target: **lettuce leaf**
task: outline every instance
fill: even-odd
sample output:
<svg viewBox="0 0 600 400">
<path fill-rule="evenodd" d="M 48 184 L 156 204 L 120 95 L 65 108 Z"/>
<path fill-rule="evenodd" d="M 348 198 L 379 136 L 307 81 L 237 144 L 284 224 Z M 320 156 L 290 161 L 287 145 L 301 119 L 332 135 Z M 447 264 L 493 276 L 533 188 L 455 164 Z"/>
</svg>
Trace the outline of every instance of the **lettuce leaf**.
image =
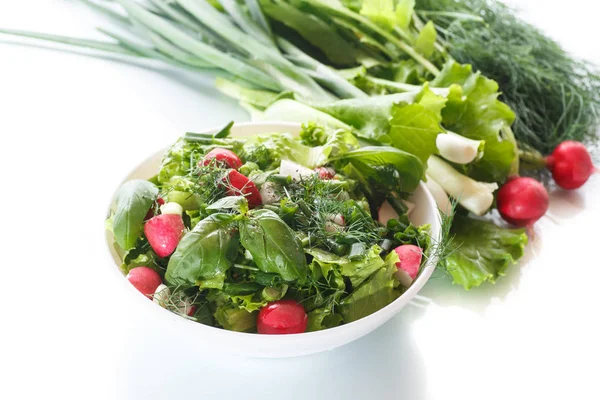
<svg viewBox="0 0 600 400">
<path fill-rule="evenodd" d="M 445 261 L 445 268 L 452 277 L 453 283 L 461 285 L 467 290 L 477 286 L 486 281 L 494 283 L 497 277 L 504 275 L 508 266 L 514 263 L 523 256 L 528 239 L 524 229 L 503 229 L 490 222 L 471 218 L 460 215 L 455 215 L 450 234 L 454 234 L 454 249 Z"/>
<path fill-rule="evenodd" d="M 396 270 L 395 264 L 387 263 L 385 268 L 381 268 L 364 283 L 356 289 L 347 297 L 342 300 L 338 309 L 343 318 L 344 322 L 347 323 L 357 320 L 373 313 L 386 306 L 398 297 L 400 292 L 394 289 L 398 286 L 398 282 L 394 274 Z"/>
<path fill-rule="evenodd" d="M 441 73 L 431 84 L 443 86 L 450 86 L 450 91 L 446 105 L 442 112 L 444 126 L 448 129 L 468 138 L 485 141 L 485 148 L 481 159 L 469 165 L 467 172 L 475 180 L 491 182 L 503 182 L 509 174 L 514 160 L 518 157 L 516 144 L 507 137 L 503 137 L 502 129 L 510 127 L 515 118 L 515 114 L 507 105 L 499 101 L 498 83 L 483 76 L 478 72 L 473 73 L 470 65 L 461 65 L 454 62 L 448 62 Z"/>
<path fill-rule="evenodd" d="M 365 16 L 378 25 L 388 30 L 392 30 L 396 24 L 396 17 L 394 4 L 394 0 L 363 0 L 360 14 Z"/>
<path fill-rule="evenodd" d="M 414 103 L 410 104 L 406 103 L 400 103 L 393 106 L 392 113 L 392 117 L 390 123 L 389 138 L 393 146 L 419 157 L 425 166 L 429 157 L 433 154 L 437 153 L 436 138 L 439 133 L 444 132 L 444 130 L 440 125 L 442 121 L 442 110 L 446 103 L 446 99 L 433 93 L 426 84 L 423 90 L 417 96 Z"/>
</svg>

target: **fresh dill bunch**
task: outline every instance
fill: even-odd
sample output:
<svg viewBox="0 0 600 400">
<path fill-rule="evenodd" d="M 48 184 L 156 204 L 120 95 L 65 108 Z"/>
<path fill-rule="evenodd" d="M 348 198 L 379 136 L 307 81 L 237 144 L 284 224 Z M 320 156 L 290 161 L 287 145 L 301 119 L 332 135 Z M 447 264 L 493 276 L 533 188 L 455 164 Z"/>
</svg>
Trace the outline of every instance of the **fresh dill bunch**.
<svg viewBox="0 0 600 400">
<path fill-rule="evenodd" d="M 538 29 L 519 18 L 513 9 L 496 0 L 416 0 L 417 14 L 434 22 L 438 31 L 447 43 L 450 55 L 461 63 L 468 63 L 488 77 L 497 81 L 502 92 L 500 100 L 508 104 L 517 114 L 513 129 L 517 139 L 545 154 L 550 153 L 563 140 L 574 140 L 590 143 L 597 141 L 597 129 L 600 124 L 600 74 L 596 68 L 585 62 L 572 57 L 553 40 L 545 35 Z M 469 14 L 480 17 L 479 19 L 461 17 Z"/>
</svg>

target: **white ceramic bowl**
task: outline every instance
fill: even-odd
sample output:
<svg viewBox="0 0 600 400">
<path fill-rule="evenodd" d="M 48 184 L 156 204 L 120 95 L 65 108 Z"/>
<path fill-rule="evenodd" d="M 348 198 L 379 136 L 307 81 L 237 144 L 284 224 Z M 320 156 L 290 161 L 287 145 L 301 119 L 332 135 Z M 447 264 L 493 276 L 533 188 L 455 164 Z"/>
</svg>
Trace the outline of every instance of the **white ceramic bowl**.
<svg viewBox="0 0 600 400">
<path fill-rule="evenodd" d="M 430 277 L 438 260 L 431 258 L 408 290 L 392 303 L 376 312 L 355 322 L 322 331 L 287 335 L 264 335 L 234 332 L 204 325 L 180 317 L 166 310 L 146 299 L 131 285 L 124 286 L 138 299 L 132 299 L 132 307 L 145 307 L 142 313 L 156 319 L 148 322 L 149 330 L 154 325 L 154 332 L 169 335 L 168 340 L 176 340 L 192 347 L 205 346 L 213 350 L 254 357 L 275 358 L 299 356 L 321 352 L 341 346 L 366 335 L 386 322 L 398 313 L 419 291 Z M 416 225 L 429 224 L 431 228 L 431 236 L 435 241 L 440 239 L 440 220 L 435 201 L 422 182 L 417 188 L 410 199 L 416 206 L 410 215 L 411 222 Z M 282 122 L 236 123 L 231 130 L 231 135 L 240 137 L 273 132 L 286 132 L 297 134 L 300 130 L 300 124 Z M 165 150 L 162 150 L 141 163 L 125 180 L 136 179 L 147 179 L 156 174 Z M 107 232 L 107 242 L 111 257 L 112 268 L 116 271 L 115 278 L 123 280 L 123 275 L 119 268 L 121 262 L 114 249 L 112 235 Z M 219 129 L 210 129 L 205 131 L 212 134 Z"/>
</svg>

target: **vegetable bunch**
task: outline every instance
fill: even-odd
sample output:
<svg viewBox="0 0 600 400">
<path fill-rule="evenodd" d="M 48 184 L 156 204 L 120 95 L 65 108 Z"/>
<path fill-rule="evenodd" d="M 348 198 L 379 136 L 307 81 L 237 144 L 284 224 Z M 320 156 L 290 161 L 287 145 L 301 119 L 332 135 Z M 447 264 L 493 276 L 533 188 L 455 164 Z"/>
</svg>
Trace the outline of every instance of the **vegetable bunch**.
<svg viewBox="0 0 600 400">
<path fill-rule="evenodd" d="M 559 185 L 569 189 L 581 186 L 595 170 L 583 145 L 568 141 L 556 147 L 552 156 L 544 158 L 563 139 L 590 139 L 598 121 L 600 79 L 591 68 L 570 58 L 553 42 L 517 19 L 507 7 L 483 0 L 435 1 L 413 0 L 117 0 L 110 4 L 81 0 L 110 19 L 120 28 L 102 31 L 113 40 L 103 42 L 16 31 L 2 32 L 116 53 L 142 61 L 154 58 L 174 66 L 217 75 L 217 89 L 239 100 L 255 119 L 288 120 L 346 130 L 356 136 L 370 158 L 394 156 L 392 148 L 414 155 L 424 167 L 417 179 L 426 180 L 442 211 L 447 211 L 452 198 L 460 204 L 452 230 L 457 245 L 444 266 L 455 282 L 467 288 L 493 281 L 521 256 L 527 239 L 523 229 L 502 229 L 480 219 L 496 204 L 502 216 L 515 225 L 529 227 L 547 211 L 547 193 L 536 181 L 516 177 L 521 167 L 539 169 L 547 166 Z M 384 169 L 364 171 L 359 161 L 353 167 L 369 180 L 390 173 Z M 321 155 L 308 150 L 299 164 L 312 166 Z M 386 189 L 405 191 L 407 186 L 392 188 L 393 178 Z M 242 178 L 235 175 L 228 177 L 232 182 Z M 506 183 L 497 196 L 494 191 Z"/>
</svg>

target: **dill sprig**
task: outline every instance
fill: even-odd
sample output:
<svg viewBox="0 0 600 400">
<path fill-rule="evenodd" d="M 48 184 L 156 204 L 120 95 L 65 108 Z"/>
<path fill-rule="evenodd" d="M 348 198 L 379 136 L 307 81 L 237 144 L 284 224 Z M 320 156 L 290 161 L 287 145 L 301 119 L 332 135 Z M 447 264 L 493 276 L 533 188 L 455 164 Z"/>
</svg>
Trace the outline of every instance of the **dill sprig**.
<svg viewBox="0 0 600 400">
<path fill-rule="evenodd" d="M 288 200 L 298 205 L 299 212 L 297 212 L 294 221 L 296 228 L 308 236 L 309 245 L 322 247 L 337 254 L 345 253 L 349 250 L 348 246 L 354 243 L 365 243 L 365 249 L 377 243 L 381 237 L 383 229 L 376 224 L 361 202 L 349 199 L 348 193 L 343 189 L 343 185 L 331 184 L 335 181 L 325 181 L 316 176 L 306 177 L 283 188 L 284 194 Z M 345 222 L 343 226 L 335 224 L 333 220 L 336 216 L 342 216 Z"/>
<path fill-rule="evenodd" d="M 511 107 L 517 115 L 513 130 L 519 142 L 528 145 L 545 154 L 550 153 L 558 143 L 568 139 L 591 143 L 597 140 L 596 130 L 600 122 L 600 73 L 596 68 L 570 55 L 553 40 L 545 35 L 537 28 L 518 18 L 514 10 L 498 1 L 490 0 L 416 0 L 418 13 L 433 21 L 441 35 L 449 45 L 448 50 L 451 56 L 461 63 L 468 63 L 488 77 L 497 81 L 502 92 L 500 99 Z M 454 17 L 453 12 L 477 16 L 479 20 Z"/>
</svg>

